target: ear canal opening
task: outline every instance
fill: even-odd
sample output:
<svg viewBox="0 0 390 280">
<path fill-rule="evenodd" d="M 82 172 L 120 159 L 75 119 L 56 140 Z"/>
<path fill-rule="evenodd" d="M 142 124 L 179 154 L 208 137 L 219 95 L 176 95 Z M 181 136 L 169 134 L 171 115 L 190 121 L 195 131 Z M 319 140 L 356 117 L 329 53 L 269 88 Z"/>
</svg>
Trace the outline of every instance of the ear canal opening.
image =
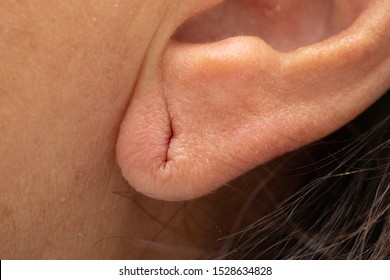
<svg viewBox="0 0 390 280">
<path fill-rule="evenodd" d="M 172 37 L 174 41 L 186 43 L 210 43 L 236 36 L 255 36 L 260 38 L 276 50 L 282 52 L 287 52 L 322 41 L 332 36 L 336 35 L 349 28 L 364 11 L 374 0 L 255 0 L 228 0 L 205 12 L 189 19 L 181 25 Z"/>
</svg>

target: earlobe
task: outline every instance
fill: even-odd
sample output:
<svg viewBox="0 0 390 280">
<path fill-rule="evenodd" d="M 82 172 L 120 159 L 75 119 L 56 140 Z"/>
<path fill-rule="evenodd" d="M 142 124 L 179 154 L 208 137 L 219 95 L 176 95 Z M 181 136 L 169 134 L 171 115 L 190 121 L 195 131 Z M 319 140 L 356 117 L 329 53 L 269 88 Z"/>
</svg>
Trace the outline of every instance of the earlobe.
<svg viewBox="0 0 390 280">
<path fill-rule="evenodd" d="M 251 36 L 234 36 L 215 42 L 194 44 L 181 41 L 170 41 L 167 46 L 158 66 L 148 72 L 140 81 L 121 126 L 117 147 L 117 159 L 124 176 L 133 187 L 148 196 L 168 200 L 187 200 L 206 194 L 254 167 L 281 154 L 323 137 L 353 118 L 378 98 L 390 84 L 389 36 L 386 31 L 390 29 L 390 6 L 383 1 L 373 1 L 365 9 L 359 19 L 346 31 L 324 41 L 306 46 L 291 52 L 283 53 L 275 50 L 260 38 Z"/>
</svg>

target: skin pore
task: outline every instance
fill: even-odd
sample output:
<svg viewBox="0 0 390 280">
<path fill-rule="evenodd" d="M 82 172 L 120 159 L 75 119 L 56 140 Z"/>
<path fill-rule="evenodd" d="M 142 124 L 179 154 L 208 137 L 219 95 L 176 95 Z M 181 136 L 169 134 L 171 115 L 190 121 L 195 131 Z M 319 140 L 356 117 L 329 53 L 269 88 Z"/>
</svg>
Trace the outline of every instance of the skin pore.
<svg viewBox="0 0 390 280">
<path fill-rule="evenodd" d="M 119 167 L 117 160 L 117 144 L 121 126 L 147 143 L 147 137 L 135 133 L 122 124 L 138 89 L 155 80 L 154 72 L 164 56 L 171 37 L 180 25 L 190 18 L 223 1 L 190 1 L 152 0 L 128 1 L 123 0 L 77 1 L 45 1 L 44 5 L 37 5 L 31 1 L 23 2 L 7 0 L 0 3 L 0 131 L 0 258 L 49 259 L 188 258 L 204 257 L 215 246 L 213 241 L 225 235 L 229 228 L 238 226 L 230 220 L 245 198 L 245 187 L 238 193 L 236 187 L 227 188 L 201 200 L 185 203 L 169 203 L 144 197 L 129 187 L 129 178 L 124 178 L 121 173 L 130 174 Z M 349 26 L 361 12 L 360 4 L 356 6 L 356 12 L 350 13 L 349 1 L 344 1 L 349 15 L 348 20 L 315 37 L 303 37 L 292 45 L 280 35 L 272 38 L 271 34 L 282 34 L 283 26 L 274 32 L 255 34 L 264 37 L 267 43 L 284 51 L 323 40 Z M 335 117 L 335 126 L 324 130 L 321 135 L 337 128 L 371 104 L 388 86 L 388 72 L 373 63 L 366 70 L 381 69 L 381 79 L 372 81 L 378 84 L 372 98 L 359 102 L 354 111 L 344 118 Z M 189 26 L 176 33 L 177 42 L 188 42 L 197 27 Z M 220 39 L 221 34 L 208 34 L 195 38 L 197 42 Z M 256 219 L 252 216 L 263 210 L 248 209 L 248 218 L 241 219 L 243 224 Z M 255 1 L 232 1 L 231 5 L 246 8 Z M 131 160 L 124 165 L 137 164 L 141 161 Z M 283 2 L 291 4 L 295 1 L 280 1 L 283 8 Z M 249 168 L 233 174 L 238 176 Z M 238 185 L 245 185 L 245 181 L 239 181 Z M 201 190 L 202 194 L 213 190 Z M 267 6 L 265 11 L 273 10 Z M 217 117 L 225 118 L 222 113 Z M 266 159 L 271 159 L 276 153 Z"/>
</svg>

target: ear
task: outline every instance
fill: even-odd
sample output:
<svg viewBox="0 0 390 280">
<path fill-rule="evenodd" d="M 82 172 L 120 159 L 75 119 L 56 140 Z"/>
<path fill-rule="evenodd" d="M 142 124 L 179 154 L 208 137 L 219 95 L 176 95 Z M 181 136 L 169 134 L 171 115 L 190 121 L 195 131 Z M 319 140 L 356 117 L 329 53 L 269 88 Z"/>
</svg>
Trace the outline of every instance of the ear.
<svg viewBox="0 0 390 280">
<path fill-rule="evenodd" d="M 187 22 L 161 49 L 161 53 L 155 57 L 159 63 L 149 65 L 148 71 L 143 72 L 121 127 L 117 147 L 117 160 L 128 183 L 144 194 L 155 198 L 169 200 L 188 200 L 208 193 L 247 171 L 277 156 L 325 136 L 351 120 L 373 103 L 390 85 L 390 2 L 385 0 L 369 1 L 262 1 L 236 0 L 217 7 Z M 187 18 L 208 5 L 210 1 L 200 1 L 188 9 Z M 238 34 L 252 36 L 234 36 Z"/>
</svg>

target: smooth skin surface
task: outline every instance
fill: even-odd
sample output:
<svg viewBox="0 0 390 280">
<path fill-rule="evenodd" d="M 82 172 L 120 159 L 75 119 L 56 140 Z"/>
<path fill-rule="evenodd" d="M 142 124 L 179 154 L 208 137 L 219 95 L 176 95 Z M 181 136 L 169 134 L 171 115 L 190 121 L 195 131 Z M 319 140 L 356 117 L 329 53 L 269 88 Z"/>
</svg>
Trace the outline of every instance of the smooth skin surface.
<svg viewBox="0 0 390 280">
<path fill-rule="evenodd" d="M 198 258 L 204 256 L 214 240 L 224 234 L 222 228 L 230 227 L 230 219 L 241 199 L 218 202 L 218 195 L 196 203 L 168 203 L 146 198 L 132 191 L 129 184 L 147 195 L 168 200 L 191 199 L 215 190 L 220 185 L 276 155 L 299 146 L 288 143 L 275 144 L 276 152 L 256 157 L 255 146 L 268 147 L 278 134 L 273 134 L 263 143 L 251 141 L 258 132 L 251 125 L 249 134 L 244 133 L 233 141 L 223 141 L 238 130 L 247 111 L 240 107 L 231 120 L 221 108 L 235 108 L 237 91 L 232 90 L 229 98 L 220 98 L 208 103 L 196 98 L 200 92 L 209 92 L 209 87 L 221 92 L 219 85 L 232 89 L 241 87 L 247 79 L 251 81 L 247 94 L 256 92 L 261 79 L 254 78 L 256 71 L 265 71 L 263 75 L 270 75 L 265 67 L 258 70 L 258 63 L 247 57 L 262 58 L 265 50 L 273 54 L 267 59 L 270 66 L 279 56 L 272 43 L 283 42 L 283 49 L 292 49 L 327 38 L 322 36 L 313 41 L 302 40 L 290 48 L 282 38 L 284 29 L 279 29 L 277 39 L 259 43 L 252 38 L 234 39 L 228 45 L 202 45 L 198 48 L 185 44 L 185 28 L 176 42 L 169 41 L 179 26 L 193 16 L 218 4 L 223 1 L 120 0 L 80 1 L 19 1 L 3 0 L 0 5 L 0 159 L 0 259 L 96 259 L 147 258 Z M 300 95 L 309 100 L 300 112 L 306 111 L 305 119 L 312 119 L 317 102 L 329 102 L 329 109 L 338 103 L 337 114 L 329 113 L 329 118 L 316 122 L 317 132 L 302 139 L 301 145 L 330 133 L 365 109 L 381 95 L 389 85 L 389 38 L 384 35 L 389 26 L 389 1 L 369 1 L 373 8 L 361 24 L 376 31 L 374 38 L 363 38 L 359 41 L 376 48 L 373 56 L 364 45 L 354 45 L 361 52 L 351 56 L 342 48 L 326 63 L 310 52 L 297 52 L 284 72 L 285 81 L 293 81 L 294 86 L 303 84 Z M 172 102 L 175 129 L 183 132 L 178 145 L 184 158 L 193 153 L 198 155 L 207 150 L 202 159 L 173 166 L 180 173 L 165 172 L 161 178 L 151 166 L 167 161 L 167 146 L 171 140 L 171 123 L 166 121 L 165 101 Z M 336 98 L 311 99 L 305 87 L 317 84 L 310 76 L 311 84 L 304 84 L 312 64 L 322 65 L 325 73 L 351 73 L 347 85 L 325 74 L 328 86 L 321 94 L 332 92 Z M 245 100 L 251 110 L 273 112 L 280 107 L 273 91 L 267 90 L 259 102 Z M 360 89 L 358 98 L 344 94 L 348 87 L 365 76 L 364 85 L 352 86 Z M 211 161 L 212 172 L 191 173 L 187 171 L 202 165 Z M 345 28 L 368 9 L 356 8 Z M 242 70 L 239 81 L 232 80 L 232 72 L 239 65 Z M 291 137 L 306 131 L 303 120 L 298 120 L 300 130 L 293 130 Z M 353 73 L 347 64 L 337 64 L 338 58 L 352 59 Z M 230 148 L 238 143 L 248 146 L 243 153 Z M 161 83 L 171 91 L 168 100 L 161 92 Z M 272 125 L 286 114 L 275 114 L 267 125 Z M 189 90 L 189 100 L 179 94 L 183 88 Z M 183 188 L 183 178 L 188 178 L 195 184 L 185 184 L 189 189 Z M 225 102 L 223 106 L 207 109 L 207 105 Z M 194 82 L 203 81 L 200 88 L 190 89 Z M 227 51 L 220 61 L 213 53 L 222 54 L 221 49 Z M 293 123 L 296 111 L 286 111 Z M 177 149 L 171 151 L 176 159 L 181 152 Z M 253 115 L 247 119 L 251 124 L 258 117 Z M 271 90 L 278 79 L 265 86 Z M 336 68 L 327 67 L 336 60 Z M 362 72 L 355 70 L 363 62 Z M 377 18 L 372 11 L 382 11 Z M 235 42 L 244 53 L 237 52 Z M 211 233 L 203 228 L 214 228 Z M 249 5 L 255 1 L 242 1 Z M 214 135 L 203 131 L 216 131 Z M 341 86 L 341 91 L 331 86 Z"/>
</svg>

